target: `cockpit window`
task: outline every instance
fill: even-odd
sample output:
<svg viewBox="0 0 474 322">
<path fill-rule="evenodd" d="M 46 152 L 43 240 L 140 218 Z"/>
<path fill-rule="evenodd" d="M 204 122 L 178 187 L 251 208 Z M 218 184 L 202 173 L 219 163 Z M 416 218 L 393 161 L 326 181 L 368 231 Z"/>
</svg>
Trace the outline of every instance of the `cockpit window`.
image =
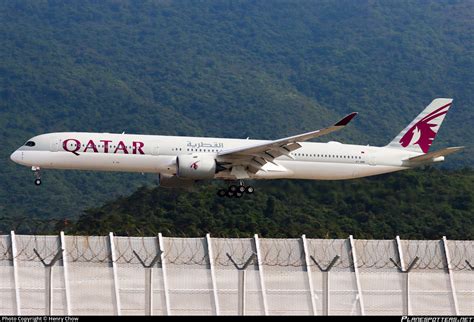
<svg viewBox="0 0 474 322">
<path fill-rule="evenodd" d="M 25 147 L 26 146 L 32 147 L 35 146 L 35 142 L 33 141 L 29 141 L 25 143 Z"/>
</svg>

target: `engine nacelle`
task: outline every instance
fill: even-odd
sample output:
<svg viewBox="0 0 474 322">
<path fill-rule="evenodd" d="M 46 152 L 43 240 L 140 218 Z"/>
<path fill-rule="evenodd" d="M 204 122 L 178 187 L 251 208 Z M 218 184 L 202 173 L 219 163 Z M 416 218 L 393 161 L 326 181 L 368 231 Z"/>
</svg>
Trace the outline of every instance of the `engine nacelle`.
<svg viewBox="0 0 474 322">
<path fill-rule="evenodd" d="M 165 188 L 180 188 L 184 189 L 193 187 L 194 181 L 195 180 L 187 179 L 182 179 L 174 175 L 167 174 L 163 174 L 159 173 L 158 178 L 159 186 Z"/>
<path fill-rule="evenodd" d="M 216 161 L 214 157 L 210 155 L 202 155 L 197 154 L 193 155 L 181 155 L 177 157 L 177 176 L 181 178 L 198 180 L 203 179 L 212 179 L 217 172 L 217 168 Z"/>
</svg>

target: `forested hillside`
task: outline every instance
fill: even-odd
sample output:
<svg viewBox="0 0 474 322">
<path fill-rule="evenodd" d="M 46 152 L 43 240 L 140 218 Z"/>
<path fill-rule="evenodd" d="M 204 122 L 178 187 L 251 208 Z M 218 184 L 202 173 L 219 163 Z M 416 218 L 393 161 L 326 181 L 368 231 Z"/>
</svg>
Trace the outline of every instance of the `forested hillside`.
<svg viewBox="0 0 474 322">
<path fill-rule="evenodd" d="M 56 171 L 44 171 L 42 188 L 34 187 L 32 171 L 12 163 L 8 158 L 11 152 L 30 137 L 40 133 L 58 131 L 91 131 L 266 138 L 276 138 L 318 128 L 331 123 L 347 112 L 358 111 L 359 116 L 348 129 L 323 139 L 375 145 L 387 143 L 435 97 L 454 97 L 454 107 L 447 117 L 433 148 L 471 144 L 474 138 L 473 124 L 474 78 L 474 1 L 135 1 L 99 1 L 4 1 L 0 3 L 0 140 L 0 214 L 11 216 L 33 215 L 43 217 L 77 216 L 83 210 L 132 191 L 144 183 L 153 184 L 154 176 Z M 468 148 L 465 152 L 448 158 L 446 166 L 457 167 L 473 164 L 473 150 Z M 284 183 L 302 189 L 306 183 Z"/>
<path fill-rule="evenodd" d="M 256 193 L 239 198 L 217 198 L 215 185 L 198 186 L 193 192 L 183 192 L 153 187 L 142 187 L 128 197 L 121 197 L 102 206 L 86 211 L 76 220 L 46 222 L 39 220 L 25 220 L 21 222 L 1 218 L 0 232 L 7 233 L 13 228 L 20 233 L 57 233 L 62 230 L 69 234 L 92 235 L 107 235 L 110 231 L 120 235 L 137 235 L 152 236 L 160 232 L 167 236 L 203 237 L 207 232 L 216 237 L 251 237 L 255 232 L 265 237 L 300 237 L 303 233 L 312 238 L 345 238 L 351 233 L 357 238 L 390 239 L 397 235 L 409 239 L 438 239 L 445 235 L 451 239 L 474 239 L 474 218 L 472 211 L 474 204 L 474 170 L 443 171 L 431 168 L 425 170 L 409 171 L 356 180 L 331 182 L 293 181 L 255 182 Z"/>
</svg>

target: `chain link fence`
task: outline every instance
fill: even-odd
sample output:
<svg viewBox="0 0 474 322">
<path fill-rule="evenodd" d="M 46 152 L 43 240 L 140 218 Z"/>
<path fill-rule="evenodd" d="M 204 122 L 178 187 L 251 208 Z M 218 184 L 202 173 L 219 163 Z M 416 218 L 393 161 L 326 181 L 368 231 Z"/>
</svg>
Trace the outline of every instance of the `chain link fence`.
<svg viewBox="0 0 474 322">
<path fill-rule="evenodd" d="M 359 240 L 350 237 L 346 239 L 308 239 L 304 236 L 296 239 L 238 238 L 212 238 L 208 235 L 201 238 L 145 237 L 89 236 L 68 236 L 61 232 L 59 236 L 31 235 L 17 235 L 13 232 L 7 235 L 0 235 L 0 315 L 193 315 L 235 315 L 239 314 L 258 315 L 407 315 L 474 315 L 474 241 L 430 240 Z"/>
</svg>

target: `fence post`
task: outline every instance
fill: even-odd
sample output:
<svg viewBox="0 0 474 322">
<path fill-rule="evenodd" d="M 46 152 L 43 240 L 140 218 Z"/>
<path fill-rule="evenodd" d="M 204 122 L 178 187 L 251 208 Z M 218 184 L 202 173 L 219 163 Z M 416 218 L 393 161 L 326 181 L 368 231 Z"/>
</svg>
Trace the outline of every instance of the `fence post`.
<svg viewBox="0 0 474 322">
<path fill-rule="evenodd" d="M 152 262 L 148 265 L 145 263 L 135 251 L 133 251 L 134 254 L 138 259 L 144 268 L 145 270 L 145 315 L 152 315 L 153 311 L 153 267 L 157 262 L 161 255 L 161 251 L 153 258 Z"/>
<path fill-rule="evenodd" d="M 255 258 L 256 254 L 254 253 L 250 256 L 243 266 L 239 266 L 227 252 L 226 254 L 227 256 L 236 268 L 238 271 L 238 315 L 242 315 L 241 316 L 245 315 L 246 291 L 246 269 L 249 265 L 251 261 Z"/>
<path fill-rule="evenodd" d="M 308 284 L 309 282 L 310 298 L 311 302 L 312 314 L 315 315 L 317 314 L 316 306 L 314 297 L 316 296 L 314 292 L 313 283 L 310 264 L 309 259 L 309 254 L 307 245 L 306 236 L 303 234 L 301 238 L 302 240 L 304 253 L 305 255 L 305 264 L 307 272 Z"/>
<path fill-rule="evenodd" d="M 152 275 L 153 269 L 152 267 L 146 268 L 148 267 L 144 268 L 145 272 L 145 315 L 151 316 L 153 311 L 153 280 Z"/>
<path fill-rule="evenodd" d="M 158 234 L 159 249 L 161 253 L 160 257 L 161 257 L 162 270 L 163 280 L 163 284 L 165 301 L 166 315 L 171 315 L 170 302 L 168 287 L 167 273 L 166 266 L 165 256 L 164 254 L 165 250 L 164 245 L 163 238 L 161 233 Z"/>
<path fill-rule="evenodd" d="M 451 260 L 449 251 L 447 243 L 447 239 L 446 236 L 443 236 L 442 239 L 447 266 L 449 277 L 452 295 L 453 303 L 454 303 L 455 315 L 459 315 L 459 310 L 457 298 L 456 294 L 456 290 L 455 286 L 453 273 L 452 271 Z"/>
<path fill-rule="evenodd" d="M 216 281 L 215 272 L 214 261 L 211 240 L 210 235 L 208 232 L 206 235 L 207 248 L 209 260 L 211 276 L 211 280 L 213 289 L 213 294 L 215 309 L 215 315 L 220 315 L 218 296 Z"/>
<path fill-rule="evenodd" d="M 400 262 L 400 267 L 403 272 L 406 271 L 405 263 L 402 250 L 401 241 L 399 236 L 397 234 L 396 239 L 396 241 L 398 253 L 399 258 Z"/>
<path fill-rule="evenodd" d="M 402 292 L 403 300 L 402 298 L 403 306 L 403 313 L 404 315 L 408 315 L 410 311 L 409 306 L 409 283 L 408 274 L 406 270 L 404 258 L 401 243 L 400 237 L 397 235 L 396 237 L 396 241 L 398 253 L 398 255 L 400 262 L 400 266 L 396 265 L 399 269 L 402 274 L 403 280 L 403 284 L 402 284 L 405 288 L 405 292 Z"/>
<path fill-rule="evenodd" d="M 339 255 L 336 255 L 332 260 L 329 265 L 325 268 L 324 268 L 317 262 L 313 256 L 310 256 L 311 259 L 320 270 L 322 272 L 323 276 L 323 315 L 328 316 L 329 314 L 329 306 L 330 302 L 329 301 L 330 297 L 329 292 L 329 273 L 332 268 L 340 257 Z"/>
<path fill-rule="evenodd" d="M 117 271 L 116 256 L 114 238 L 112 231 L 109 234 L 109 239 L 111 255 L 112 267 L 113 273 L 114 289 L 115 305 L 116 303 L 115 309 L 116 307 L 116 315 L 121 315 L 121 306 L 119 290 L 118 272 Z"/>
<path fill-rule="evenodd" d="M 18 267 L 17 258 L 17 254 L 16 237 L 14 231 L 11 231 L 10 237 L 11 237 L 12 258 L 13 268 L 15 295 L 16 311 L 16 315 L 21 315 L 21 306 L 19 289 L 20 287 L 19 282 Z"/>
<path fill-rule="evenodd" d="M 35 248 L 33 250 L 34 252 L 43 264 L 45 268 L 45 294 L 46 292 L 45 299 L 45 315 L 48 316 L 52 314 L 53 304 L 53 288 L 52 269 L 55 264 L 62 256 L 62 249 L 58 251 L 51 261 L 50 263 L 46 263 Z"/>
<path fill-rule="evenodd" d="M 404 315 L 411 315 L 410 300 L 410 286 L 409 273 L 415 265 L 419 258 L 420 257 L 415 257 L 412 261 L 406 269 L 406 267 L 402 250 L 401 243 L 399 236 L 396 236 L 396 240 L 399 260 L 400 260 L 400 264 L 397 264 L 395 260 L 391 258 L 390 259 L 403 275 L 403 284 L 406 292 L 402 292 L 403 312 Z"/>
<path fill-rule="evenodd" d="M 66 307 L 66 313 L 67 315 L 71 315 L 70 295 L 69 284 L 68 268 L 67 255 L 64 231 L 60 231 L 60 244 L 62 251 L 63 269 L 64 281 L 65 285 Z"/>
<path fill-rule="evenodd" d="M 257 259 L 259 274 L 260 283 L 262 298 L 264 313 L 264 315 L 268 315 L 267 301 L 266 296 L 266 292 L 264 278 L 263 267 L 261 258 L 262 258 L 260 250 L 260 246 L 258 234 L 255 234 L 254 237 L 255 244 L 257 255 Z"/>
<path fill-rule="evenodd" d="M 356 279 L 356 283 L 358 292 L 359 302 L 361 315 L 365 315 L 364 305 L 361 286 L 359 274 L 358 264 L 356 251 L 353 237 L 351 234 L 349 237 L 350 245 L 352 256 L 355 275 Z"/>
</svg>

